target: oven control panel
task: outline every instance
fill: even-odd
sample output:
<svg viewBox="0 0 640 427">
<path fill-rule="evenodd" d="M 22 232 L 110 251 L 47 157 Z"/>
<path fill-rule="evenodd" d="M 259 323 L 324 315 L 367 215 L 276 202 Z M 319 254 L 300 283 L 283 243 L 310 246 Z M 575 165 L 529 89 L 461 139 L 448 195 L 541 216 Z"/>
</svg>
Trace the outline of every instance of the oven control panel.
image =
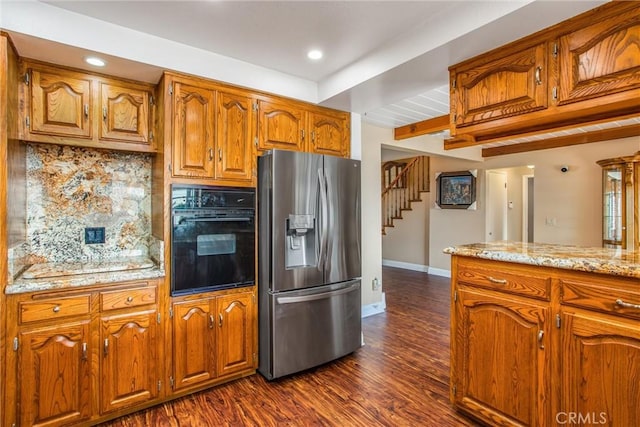
<svg viewBox="0 0 640 427">
<path fill-rule="evenodd" d="M 224 187 L 200 186 L 174 185 L 172 188 L 172 210 L 214 209 L 255 209 L 255 190 L 248 188 Z"/>
</svg>

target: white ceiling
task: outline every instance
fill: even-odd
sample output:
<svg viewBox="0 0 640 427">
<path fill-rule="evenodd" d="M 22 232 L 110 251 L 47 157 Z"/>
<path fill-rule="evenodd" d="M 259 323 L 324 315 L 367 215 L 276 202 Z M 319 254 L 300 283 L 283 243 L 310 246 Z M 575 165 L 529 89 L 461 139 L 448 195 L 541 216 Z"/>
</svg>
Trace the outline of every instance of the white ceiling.
<svg viewBox="0 0 640 427">
<path fill-rule="evenodd" d="M 21 56 L 83 68 L 82 57 L 92 52 L 101 53 L 109 61 L 105 73 L 157 83 L 162 69 L 172 69 L 300 99 L 362 114 L 363 120 L 384 127 L 397 127 L 448 113 L 448 66 L 534 32 L 602 4 L 604 0 L 543 1 L 261 1 L 71 1 L 0 0 L 0 27 L 9 32 Z M 309 48 L 321 48 L 326 56 L 316 64 L 305 57 Z"/>
</svg>

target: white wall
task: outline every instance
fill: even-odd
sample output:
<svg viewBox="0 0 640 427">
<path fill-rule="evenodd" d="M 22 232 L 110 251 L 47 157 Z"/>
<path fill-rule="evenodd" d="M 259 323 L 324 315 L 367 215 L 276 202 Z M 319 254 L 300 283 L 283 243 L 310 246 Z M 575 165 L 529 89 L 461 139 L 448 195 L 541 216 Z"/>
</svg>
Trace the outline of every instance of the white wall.
<svg viewBox="0 0 640 427">
<path fill-rule="evenodd" d="M 592 246 L 600 246 L 602 221 L 601 168 L 595 162 L 601 159 L 632 154 L 640 150 L 640 136 L 618 140 L 500 156 L 480 162 L 441 158 L 432 158 L 432 174 L 439 172 L 472 169 L 482 170 L 515 167 L 530 164 L 535 165 L 534 212 L 534 241 L 538 242 Z M 443 248 L 454 245 L 484 241 L 485 209 L 484 205 L 485 181 L 479 178 L 477 186 L 478 211 L 442 210 L 432 209 L 430 217 L 430 267 L 450 270 L 450 256 L 442 253 Z M 565 164 L 571 169 L 566 173 L 560 172 L 560 167 Z M 435 189 L 432 182 L 431 203 L 435 202 Z M 555 221 L 555 225 L 547 224 L 546 218 Z"/>
<path fill-rule="evenodd" d="M 381 201 L 380 197 L 381 191 L 381 182 L 380 175 L 381 155 L 380 144 L 393 138 L 392 129 L 385 129 L 369 126 L 362 126 L 362 148 L 361 152 L 362 182 L 362 285 L 362 298 L 364 306 L 383 302 L 382 289 L 372 290 L 372 281 L 377 278 L 382 283 L 382 265 L 381 216 L 380 211 Z"/>
<path fill-rule="evenodd" d="M 429 260 L 429 249 L 428 245 L 429 241 L 429 193 L 423 193 L 421 202 L 412 202 L 412 210 L 403 212 L 403 219 L 394 221 L 394 227 L 388 227 L 386 230 L 386 235 L 382 236 L 382 256 L 385 261 L 393 261 L 405 263 L 414 264 L 416 268 L 419 266 L 428 266 Z"/>
</svg>

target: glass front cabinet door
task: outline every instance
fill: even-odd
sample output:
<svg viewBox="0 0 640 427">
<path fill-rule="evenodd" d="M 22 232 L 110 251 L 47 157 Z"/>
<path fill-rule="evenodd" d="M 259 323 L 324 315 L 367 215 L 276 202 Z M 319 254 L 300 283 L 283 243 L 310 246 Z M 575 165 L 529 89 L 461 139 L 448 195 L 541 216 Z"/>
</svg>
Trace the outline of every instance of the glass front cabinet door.
<svg viewBox="0 0 640 427">
<path fill-rule="evenodd" d="M 640 194 L 640 151 L 634 155 L 623 157 L 601 160 L 597 162 L 603 169 L 603 247 L 617 248 L 634 250 L 640 248 L 640 228 L 638 222 L 638 218 Z"/>
</svg>

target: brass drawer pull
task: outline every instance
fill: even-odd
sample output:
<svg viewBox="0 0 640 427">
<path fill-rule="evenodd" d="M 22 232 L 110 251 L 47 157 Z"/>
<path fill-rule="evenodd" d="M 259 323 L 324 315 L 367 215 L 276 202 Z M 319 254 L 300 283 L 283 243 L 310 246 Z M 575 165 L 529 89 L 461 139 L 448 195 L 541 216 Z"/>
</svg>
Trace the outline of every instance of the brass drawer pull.
<svg viewBox="0 0 640 427">
<path fill-rule="evenodd" d="M 54 314 L 55 313 L 58 313 L 60 310 L 60 306 L 56 305 L 53 309 Z"/>
<path fill-rule="evenodd" d="M 214 328 L 214 318 L 213 314 L 209 314 L 209 328 L 212 329 Z"/>
<path fill-rule="evenodd" d="M 87 344 L 85 341 L 82 345 L 82 360 L 87 360 Z"/>
<path fill-rule="evenodd" d="M 488 279 L 490 282 L 498 284 L 506 284 L 509 282 L 505 279 L 497 279 L 490 276 L 489 275 Z"/>
<path fill-rule="evenodd" d="M 535 70 L 535 81 L 536 85 L 541 85 L 542 83 L 542 78 L 541 76 L 542 68 L 541 66 L 537 66 Z"/>
<path fill-rule="evenodd" d="M 132 296 L 128 296 L 130 297 L 127 297 L 126 301 L 128 302 L 126 303 L 131 303 L 133 301 L 133 297 Z"/>
<path fill-rule="evenodd" d="M 539 347 L 540 349 L 544 349 L 545 348 L 543 343 L 542 342 L 544 334 L 544 332 L 543 330 L 539 330 L 537 337 L 539 343 Z"/>
<path fill-rule="evenodd" d="M 627 303 L 620 299 L 617 299 L 615 302 L 616 306 L 623 308 L 637 309 L 640 310 L 640 304 Z"/>
</svg>

